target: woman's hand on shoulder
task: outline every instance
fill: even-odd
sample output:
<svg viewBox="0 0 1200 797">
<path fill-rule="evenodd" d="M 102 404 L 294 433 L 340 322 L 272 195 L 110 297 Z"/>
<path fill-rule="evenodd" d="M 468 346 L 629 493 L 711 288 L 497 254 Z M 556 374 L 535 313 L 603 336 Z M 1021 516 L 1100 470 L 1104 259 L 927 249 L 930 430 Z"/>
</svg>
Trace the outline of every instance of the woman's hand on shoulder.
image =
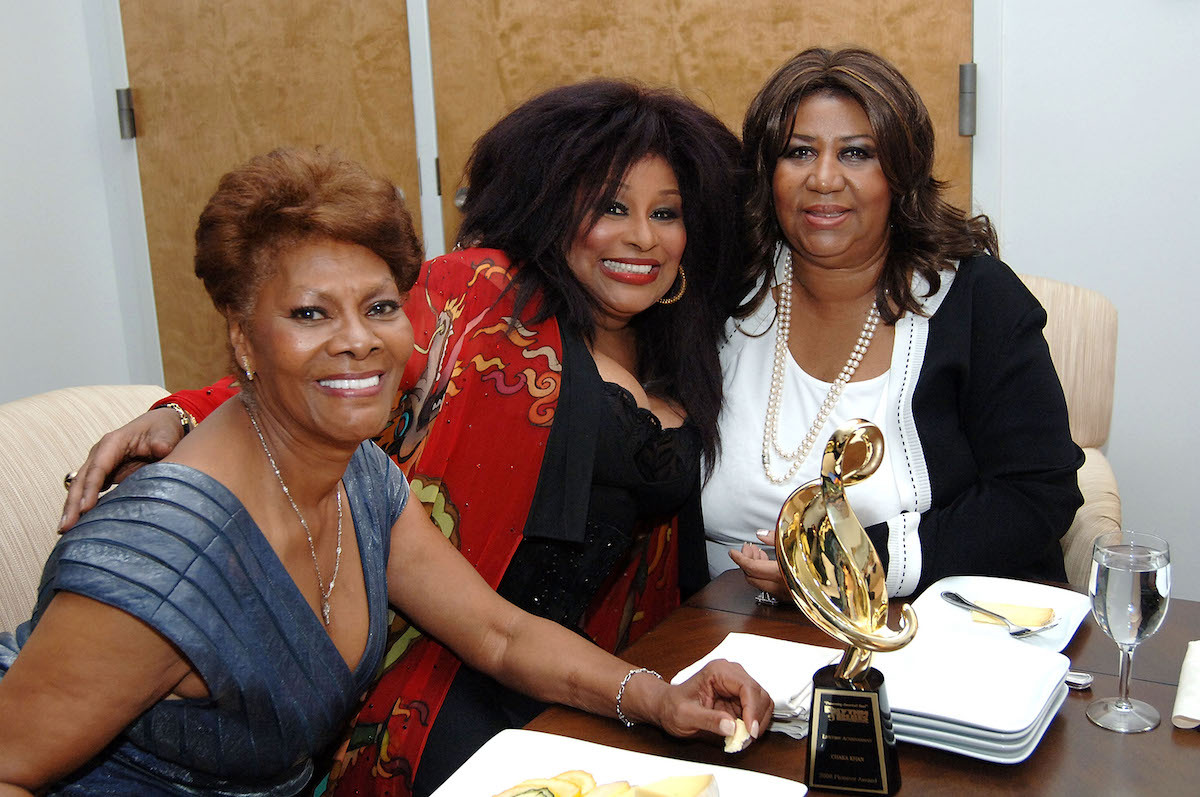
<svg viewBox="0 0 1200 797">
<path fill-rule="evenodd" d="M 790 600 L 790 594 L 778 563 L 769 557 L 765 551 L 752 543 L 744 543 L 741 550 L 730 550 L 729 555 L 743 572 L 748 582 L 756 589 L 767 592 L 779 599 Z M 758 535 L 763 544 L 773 548 L 775 544 L 775 531 L 759 530 Z"/>
<path fill-rule="evenodd" d="M 768 728 L 773 715 L 773 702 L 770 696 L 739 664 L 723 660 L 715 660 L 705 665 L 700 671 L 679 685 L 669 685 L 661 693 L 655 722 L 667 732 L 677 737 L 689 737 L 704 732 L 726 737 L 734 733 L 736 719 L 742 719 L 754 740 Z"/>
<path fill-rule="evenodd" d="M 94 507 L 101 492 L 127 477 L 143 465 L 160 460 L 169 455 L 185 435 L 177 413 L 172 408 L 162 407 L 146 412 L 127 424 L 105 435 L 93 446 L 69 487 L 59 528 L 60 533 L 72 527 L 83 513 Z"/>
</svg>

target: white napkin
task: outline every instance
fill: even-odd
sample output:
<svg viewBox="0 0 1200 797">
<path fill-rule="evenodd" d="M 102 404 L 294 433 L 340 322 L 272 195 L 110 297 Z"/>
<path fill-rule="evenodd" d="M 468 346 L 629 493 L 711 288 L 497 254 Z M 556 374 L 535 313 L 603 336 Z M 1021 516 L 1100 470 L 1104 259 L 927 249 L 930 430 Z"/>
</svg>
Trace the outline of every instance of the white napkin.
<svg viewBox="0 0 1200 797">
<path fill-rule="evenodd" d="M 774 720 L 770 729 L 801 739 L 808 734 L 808 718 L 812 687 L 812 675 L 820 668 L 838 661 L 843 652 L 839 649 L 810 645 L 745 633 L 732 632 L 706 656 L 682 670 L 672 679 L 672 683 L 678 684 L 692 676 L 711 660 L 723 659 L 739 663 L 771 696 L 774 702 Z"/>
<path fill-rule="evenodd" d="M 1189 642 L 1182 665 L 1172 719 L 1174 726 L 1183 729 L 1190 729 L 1200 726 L 1200 640 Z"/>
</svg>

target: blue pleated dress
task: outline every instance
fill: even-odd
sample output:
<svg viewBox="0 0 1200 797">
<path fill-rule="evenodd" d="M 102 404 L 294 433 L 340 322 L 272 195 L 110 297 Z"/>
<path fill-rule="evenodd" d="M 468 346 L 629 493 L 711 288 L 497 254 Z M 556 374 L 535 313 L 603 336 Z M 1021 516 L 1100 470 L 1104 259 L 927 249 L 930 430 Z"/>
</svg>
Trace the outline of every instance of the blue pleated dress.
<svg viewBox="0 0 1200 797">
<path fill-rule="evenodd" d="M 173 463 L 144 466 L 109 495 L 57 544 L 46 565 L 32 619 L 12 634 L 0 635 L 0 678 L 5 673 L 57 590 L 76 592 L 118 608 L 146 622 L 179 648 L 208 686 L 210 698 L 162 700 L 137 719 L 106 751 L 50 791 L 57 794 L 146 794 L 292 795 L 304 787 L 312 776 L 311 756 L 332 744 L 375 674 L 383 653 L 387 620 L 386 566 L 390 528 L 403 510 L 409 490 L 402 474 L 380 449 L 368 441 L 354 455 L 343 479 L 360 550 L 370 617 L 368 641 L 360 662 L 352 672 L 248 512 L 227 488 L 201 472 Z"/>
</svg>

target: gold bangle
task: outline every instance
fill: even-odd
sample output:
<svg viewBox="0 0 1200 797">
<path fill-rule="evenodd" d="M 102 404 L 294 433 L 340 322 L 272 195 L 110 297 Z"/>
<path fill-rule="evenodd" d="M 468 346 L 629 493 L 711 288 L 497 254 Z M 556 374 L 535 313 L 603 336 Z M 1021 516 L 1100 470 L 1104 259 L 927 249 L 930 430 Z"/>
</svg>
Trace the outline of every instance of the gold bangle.
<svg viewBox="0 0 1200 797">
<path fill-rule="evenodd" d="M 179 416 L 181 425 L 185 435 L 194 429 L 197 423 L 191 414 L 176 403 L 171 402 L 159 405 L 160 408 L 169 408 L 174 410 Z"/>
</svg>

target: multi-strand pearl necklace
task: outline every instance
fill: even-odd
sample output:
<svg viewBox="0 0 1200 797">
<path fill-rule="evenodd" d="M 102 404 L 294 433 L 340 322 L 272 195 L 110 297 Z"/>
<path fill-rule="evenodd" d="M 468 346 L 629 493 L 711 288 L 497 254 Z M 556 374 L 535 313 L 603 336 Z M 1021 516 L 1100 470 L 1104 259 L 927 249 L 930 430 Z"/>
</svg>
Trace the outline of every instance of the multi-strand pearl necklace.
<svg viewBox="0 0 1200 797">
<path fill-rule="evenodd" d="M 792 295 L 792 253 L 787 249 L 782 269 L 779 305 L 776 320 L 777 330 L 770 390 L 764 425 L 762 452 L 762 464 L 765 476 L 774 484 L 783 484 L 792 478 L 808 456 L 820 432 L 868 350 L 880 318 L 877 303 L 873 302 L 856 343 L 846 363 L 832 385 L 801 445 L 791 452 L 783 451 L 778 442 L 778 424 L 785 378 L 787 360 L 790 356 L 788 343 L 789 339 Z M 770 459 L 772 450 L 781 458 L 791 463 L 785 475 L 777 476 L 772 472 Z"/>
<path fill-rule="evenodd" d="M 340 482 L 336 492 L 337 508 L 337 533 L 335 566 L 327 588 L 324 583 L 315 548 L 314 541 L 307 522 L 293 499 L 261 431 L 252 411 L 247 406 L 247 412 L 265 453 L 283 491 L 299 520 L 305 532 L 313 562 L 321 599 L 321 611 L 324 624 L 328 626 L 331 621 L 329 600 L 335 585 L 339 570 L 342 551 L 342 507 Z"/>
</svg>

